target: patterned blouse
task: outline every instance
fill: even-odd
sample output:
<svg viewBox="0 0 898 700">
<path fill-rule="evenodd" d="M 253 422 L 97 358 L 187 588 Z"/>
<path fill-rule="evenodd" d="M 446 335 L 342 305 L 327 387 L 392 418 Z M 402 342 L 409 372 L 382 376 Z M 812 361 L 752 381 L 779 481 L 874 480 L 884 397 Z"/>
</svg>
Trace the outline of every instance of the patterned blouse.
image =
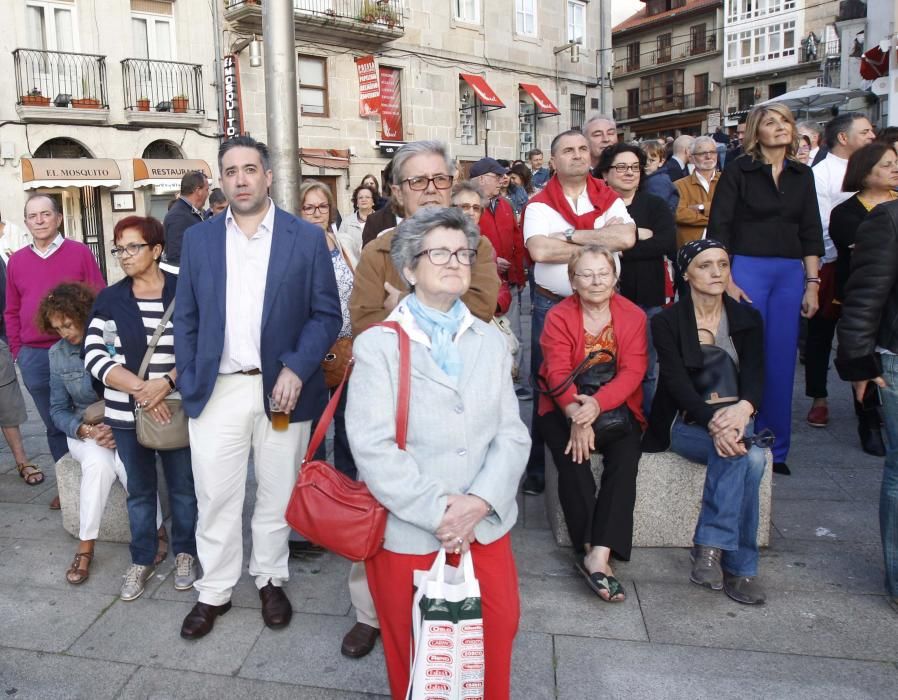
<svg viewBox="0 0 898 700">
<path fill-rule="evenodd" d="M 609 351 L 616 357 L 617 353 L 617 345 L 612 323 L 610 323 L 595 336 L 585 330 L 585 355 L 587 356 L 592 352 L 603 349 Z M 583 370 L 601 363 L 610 362 L 611 358 L 605 354 L 601 354 L 592 359 Z"/>
<path fill-rule="evenodd" d="M 335 274 L 340 302 L 343 324 L 337 338 L 350 337 L 352 336 L 349 306 L 349 302 L 353 287 L 353 282 L 354 276 L 352 271 L 338 247 L 331 251 L 331 256 Z"/>
</svg>

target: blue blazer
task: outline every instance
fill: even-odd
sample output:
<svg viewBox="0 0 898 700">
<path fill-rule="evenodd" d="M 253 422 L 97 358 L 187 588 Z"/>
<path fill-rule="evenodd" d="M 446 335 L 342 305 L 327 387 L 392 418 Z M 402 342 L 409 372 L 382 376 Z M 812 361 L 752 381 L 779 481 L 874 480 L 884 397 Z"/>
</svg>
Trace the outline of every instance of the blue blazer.
<svg viewBox="0 0 898 700">
<path fill-rule="evenodd" d="M 330 254 L 322 230 L 276 208 L 263 306 L 261 338 L 261 358 L 264 396 L 269 395 L 283 366 L 287 366 L 299 376 L 303 384 L 299 400 L 291 416 L 291 422 L 313 420 L 321 414 L 328 396 L 320 366 L 321 361 L 336 339 L 342 324 L 340 303 Z M 177 290 L 174 327 L 179 389 L 187 416 L 198 417 L 212 394 L 219 372 L 225 332 L 226 276 L 226 216 L 220 216 L 191 227 L 185 232 Z"/>
</svg>

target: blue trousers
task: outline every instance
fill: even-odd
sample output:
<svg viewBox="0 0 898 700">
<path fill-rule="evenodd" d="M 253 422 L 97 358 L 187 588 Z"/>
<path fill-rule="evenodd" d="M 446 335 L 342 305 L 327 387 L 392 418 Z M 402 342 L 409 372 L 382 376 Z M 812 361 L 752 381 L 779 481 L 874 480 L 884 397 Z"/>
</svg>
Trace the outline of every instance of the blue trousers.
<svg viewBox="0 0 898 700">
<path fill-rule="evenodd" d="M 765 467 L 765 452 L 760 448 L 753 445 L 745 456 L 728 458 L 719 456 L 708 433 L 703 426 L 686 424 L 678 417 L 671 430 L 671 450 L 692 461 L 707 464 L 701 509 L 694 536 L 694 544 L 723 549 L 722 568 L 729 574 L 749 577 L 757 575 L 759 552 L 757 544 L 757 532 L 759 524 L 759 489 Z M 746 430 L 748 434 L 752 430 L 750 425 Z"/>
<path fill-rule="evenodd" d="M 130 552 L 133 564 L 152 565 L 157 548 L 156 507 L 158 490 L 156 464 L 156 451 L 143 446 L 137 441 L 136 430 L 112 428 L 116 447 L 128 476 L 128 494 L 127 503 L 131 534 Z M 186 553 L 196 557 L 195 533 L 197 518 L 197 502 L 194 486 L 190 448 L 159 451 L 168 488 L 172 522 L 171 533 L 172 548 L 175 554 Z"/>
<path fill-rule="evenodd" d="M 886 446 L 886 454 L 880 494 L 879 516 L 887 589 L 891 596 L 898 597 L 898 356 L 882 354 L 883 377 L 889 386 L 881 390 L 883 402 L 884 434 Z"/>
<path fill-rule="evenodd" d="M 21 372 L 23 381 L 33 400 L 46 429 L 46 433 L 49 449 L 54 462 L 59 460 L 69 451 L 66 435 L 55 426 L 50 415 L 50 374 L 48 349 L 24 346 L 20 349 L 17 359 L 17 364 Z"/>
<path fill-rule="evenodd" d="M 776 437 L 772 451 L 775 462 L 786 462 L 791 441 L 791 422 L 793 387 L 798 340 L 801 305 L 804 292 L 804 268 L 801 260 L 796 259 L 751 257 L 736 255 L 733 260 L 733 273 L 736 284 L 752 299 L 752 306 L 761 313 L 764 323 L 765 378 L 762 403 L 755 420 L 756 430 L 771 429 Z"/>
<path fill-rule="evenodd" d="M 545 322 L 548 311 L 558 303 L 547 298 L 538 293 L 532 293 L 531 320 L 531 382 L 535 392 L 538 388 L 537 378 L 543 359 L 541 347 L 539 342 Z M 527 475 L 543 479 L 545 474 L 545 442 L 539 431 L 538 422 L 538 395 L 535 394 L 532 407 L 531 435 L 532 439 L 531 450 L 526 469 Z M 535 284 L 531 282 L 531 290 L 535 289 Z"/>
</svg>

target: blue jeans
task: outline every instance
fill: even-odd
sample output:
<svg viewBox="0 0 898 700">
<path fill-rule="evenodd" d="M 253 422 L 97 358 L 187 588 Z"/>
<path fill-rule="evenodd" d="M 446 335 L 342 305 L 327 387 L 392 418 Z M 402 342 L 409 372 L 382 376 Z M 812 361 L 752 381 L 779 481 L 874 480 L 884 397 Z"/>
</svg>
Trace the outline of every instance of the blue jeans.
<svg viewBox="0 0 898 700">
<path fill-rule="evenodd" d="M 22 346 L 17 359 L 17 363 L 21 373 L 23 381 L 33 400 L 46 429 L 46 434 L 49 447 L 54 462 L 59 460 L 69 451 L 65 433 L 58 429 L 53 422 L 50 415 L 50 382 L 49 349 Z"/>
<path fill-rule="evenodd" d="M 543 359 L 541 347 L 539 342 L 545 322 L 547 312 L 558 303 L 547 298 L 538 293 L 533 293 L 531 313 L 531 383 L 535 390 L 538 389 L 537 378 Z M 531 450 L 526 469 L 527 475 L 543 479 L 545 474 L 545 442 L 538 429 L 538 396 L 534 396 L 532 411 L 531 433 L 532 441 Z M 535 283 L 530 287 L 535 290 Z"/>
<path fill-rule="evenodd" d="M 643 395 L 643 413 L 647 420 L 649 415 L 656 387 L 658 374 L 657 361 L 657 353 L 652 340 L 651 324 L 650 320 L 664 309 L 660 306 L 648 306 L 640 305 L 640 308 L 646 313 L 647 319 L 646 330 L 647 328 L 647 339 L 648 361 L 647 370 L 642 383 Z"/>
<path fill-rule="evenodd" d="M 133 564 L 152 565 L 157 549 L 156 507 L 158 490 L 156 464 L 156 451 L 143 446 L 137 441 L 136 430 L 112 428 L 117 450 L 124 466 L 128 479 L 128 495 L 127 502 L 131 535 L 130 551 Z M 171 530 L 171 542 L 174 554 L 187 553 L 196 557 L 195 531 L 197 519 L 197 504 L 189 448 L 159 451 L 168 489 L 172 523 Z"/>
<path fill-rule="evenodd" d="M 685 424 L 679 416 L 674 423 L 671 433 L 671 449 L 679 455 L 695 462 L 708 464 L 702 499 L 702 505 L 694 536 L 694 544 L 723 549 L 722 568 L 729 574 L 748 577 L 757 575 L 759 552 L 757 544 L 757 533 L 759 522 L 759 487 L 764 474 L 766 460 L 764 450 L 753 445 L 745 456 L 727 458 L 719 456 L 706 429 L 699 425 Z M 749 435 L 752 429 L 750 424 L 745 431 Z"/>
<path fill-rule="evenodd" d="M 882 397 L 886 454 L 880 494 L 880 525 L 887 589 L 891 596 L 898 597 L 898 357 L 884 354 L 882 357 L 883 377 L 889 386 L 880 390 Z"/>
</svg>

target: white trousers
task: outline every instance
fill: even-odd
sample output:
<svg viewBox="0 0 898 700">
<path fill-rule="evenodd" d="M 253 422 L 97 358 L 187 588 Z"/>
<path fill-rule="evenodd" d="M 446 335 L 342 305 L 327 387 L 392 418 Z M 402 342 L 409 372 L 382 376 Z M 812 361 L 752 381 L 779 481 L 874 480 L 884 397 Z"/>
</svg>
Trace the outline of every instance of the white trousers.
<svg viewBox="0 0 898 700">
<path fill-rule="evenodd" d="M 127 474 L 117 452 L 113 450 L 99 445 L 92 439 L 80 440 L 67 437 L 67 442 L 71 455 L 80 464 L 82 475 L 80 487 L 79 524 L 79 539 L 84 540 L 95 540 L 98 536 L 101 521 L 112 485 L 117 477 L 127 493 Z M 162 526 L 162 511 L 157 495 L 157 528 Z"/>
<path fill-rule="evenodd" d="M 374 602 L 368 585 L 365 566 L 364 562 L 354 562 L 351 567 L 349 575 L 349 589 L 351 602 L 356 611 L 357 621 L 375 628 L 380 627 Z"/>
<path fill-rule="evenodd" d="M 255 504 L 251 521 L 252 543 L 249 571 L 259 589 L 270 581 L 278 587 L 288 579 L 288 540 L 290 529 L 284 518 L 286 509 L 310 435 L 311 421 L 292 423 L 286 431 L 274 431 L 264 411 L 261 375 L 253 376 L 235 374 L 219 376 L 209 401 L 198 418 L 189 420 L 191 453 L 198 506 L 197 550 L 204 576 L 193 585 L 199 592 L 199 602 L 219 606 L 230 600 L 232 590 L 241 576 L 243 556 L 242 516 L 250 448 L 253 452 L 257 486 Z"/>
</svg>

